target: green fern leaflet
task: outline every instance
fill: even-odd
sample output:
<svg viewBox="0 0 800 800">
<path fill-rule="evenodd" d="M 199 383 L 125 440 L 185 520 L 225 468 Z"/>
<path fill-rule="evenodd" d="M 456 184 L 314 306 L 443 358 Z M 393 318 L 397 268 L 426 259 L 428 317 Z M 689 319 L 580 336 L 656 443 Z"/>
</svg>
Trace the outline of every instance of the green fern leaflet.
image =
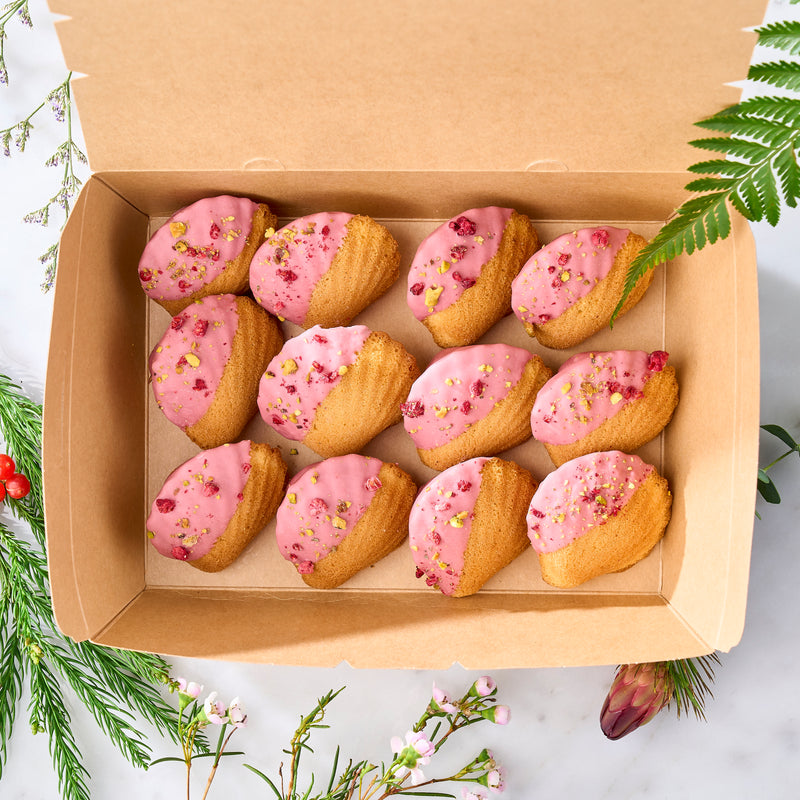
<svg viewBox="0 0 800 800">
<path fill-rule="evenodd" d="M 695 147 L 720 154 L 719 157 L 696 163 L 687 169 L 699 177 L 687 184 L 686 189 L 696 195 L 681 205 L 674 216 L 640 252 L 629 267 L 622 297 L 613 315 L 615 319 L 624 301 L 642 276 L 651 269 L 684 253 L 688 254 L 729 236 L 731 227 L 729 207 L 751 221 L 765 220 L 774 226 L 779 223 L 781 201 L 794 208 L 800 196 L 800 166 L 797 161 L 800 144 L 800 97 L 760 96 L 731 106 L 696 124 L 700 127 L 725 135 L 699 139 L 689 143 Z M 747 77 L 777 88 L 800 91 L 800 62 L 776 61 L 752 66 Z M 757 29 L 760 44 L 800 55 L 800 21 L 782 21 Z"/>
</svg>

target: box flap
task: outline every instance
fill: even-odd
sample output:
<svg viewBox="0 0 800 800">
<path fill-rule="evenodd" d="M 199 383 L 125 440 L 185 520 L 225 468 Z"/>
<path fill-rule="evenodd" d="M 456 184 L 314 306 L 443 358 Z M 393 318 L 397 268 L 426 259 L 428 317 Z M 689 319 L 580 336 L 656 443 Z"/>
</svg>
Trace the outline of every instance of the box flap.
<svg viewBox="0 0 800 800">
<path fill-rule="evenodd" d="M 724 83 L 744 78 L 756 36 L 741 29 L 761 23 L 766 0 L 674 0 L 666 5 L 627 0 L 485 3 L 480 0 L 339 2 L 248 0 L 223 5 L 207 0 L 180 3 L 143 0 L 114 5 L 113 12 L 100 14 L 94 0 L 49 0 L 53 11 L 71 17 L 56 24 L 69 68 L 87 75 L 73 86 L 93 170 L 151 169 L 540 170 L 682 172 L 693 156 L 687 141 L 697 136 L 692 123 L 736 101 L 740 92 Z"/>
</svg>

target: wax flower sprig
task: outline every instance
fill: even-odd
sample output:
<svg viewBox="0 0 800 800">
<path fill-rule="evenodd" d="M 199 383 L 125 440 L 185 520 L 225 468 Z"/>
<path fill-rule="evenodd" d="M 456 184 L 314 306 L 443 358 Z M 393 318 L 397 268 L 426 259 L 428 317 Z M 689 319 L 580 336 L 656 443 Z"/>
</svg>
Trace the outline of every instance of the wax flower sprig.
<svg viewBox="0 0 800 800">
<path fill-rule="evenodd" d="M 191 800 L 191 774 L 192 764 L 195 759 L 207 757 L 214 758 L 202 797 L 205 800 L 215 777 L 222 756 L 244 755 L 242 752 L 225 751 L 234 732 L 246 724 L 247 716 L 237 696 L 226 706 L 217 700 L 218 695 L 216 691 L 209 694 L 202 703 L 198 699 L 203 690 L 202 685 L 179 678 L 169 682 L 169 691 L 178 694 L 178 709 L 177 730 L 182 749 L 182 757 L 164 757 L 152 761 L 149 766 L 167 762 L 184 762 L 186 769 L 186 799 Z M 204 737 L 204 730 L 211 725 L 220 728 L 215 750 L 209 750 Z"/>
<path fill-rule="evenodd" d="M 490 750 L 485 749 L 458 771 L 445 777 L 426 778 L 422 770 L 456 731 L 477 723 L 489 721 L 502 726 L 510 721 L 510 711 L 507 706 L 496 704 L 496 683 L 487 675 L 473 683 L 461 698 L 452 698 L 434 684 L 432 695 L 425 710 L 404 739 L 393 737 L 390 744 L 394 757 L 388 764 L 374 765 L 369 760 L 351 761 L 339 772 L 339 748 L 336 749 L 327 789 L 313 796 L 314 775 L 305 791 L 299 789 L 299 766 L 302 753 L 310 748 L 308 743 L 313 729 L 329 727 L 323 723 L 326 707 L 342 690 L 331 692 L 320 698 L 312 711 L 302 718 L 287 753 L 290 757 L 287 782 L 284 783 L 283 763 L 279 771 L 279 786 L 265 774 L 249 764 L 244 765 L 266 782 L 277 800 L 380 800 L 397 795 L 410 795 L 454 798 L 453 793 L 437 791 L 423 791 L 424 787 L 447 783 L 462 783 L 461 796 L 466 800 L 486 800 L 489 791 L 500 794 L 504 789 L 503 772 Z"/>
</svg>

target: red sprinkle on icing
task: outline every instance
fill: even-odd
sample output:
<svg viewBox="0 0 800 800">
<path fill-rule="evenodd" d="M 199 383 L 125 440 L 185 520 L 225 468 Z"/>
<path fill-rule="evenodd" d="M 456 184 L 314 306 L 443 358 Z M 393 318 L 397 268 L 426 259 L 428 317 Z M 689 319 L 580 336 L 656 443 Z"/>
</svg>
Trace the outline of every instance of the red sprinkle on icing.
<svg viewBox="0 0 800 800">
<path fill-rule="evenodd" d="M 174 559 L 186 561 L 190 555 L 189 550 L 182 546 L 176 545 L 171 549 L 171 554 Z"/>
<path fill-rule="evenodd" d="M 309 512 L 315 516 L 318 516 L 328 510 L 328 506 L 324 499 L 320 498 L 313 498 L 309 503 Z"/>
<path fill-rule="evenodd" d="M 204 484 L 203 489 L 203 495 L 207 497 L 213 496 L 219 493 L 219 486 L 212 481 L 209 481 Z"/>
<path fill-rule="evenodd" d="M 411 286 L 409 290 L 412 295 L 416 296 L 420 295 L 423 291 L 425 287 L 424 283 L 418 282 Z"/>
<path fill-rule="evenodd" d="M 462 404 L 460 408 L 460 410 L 463 414 L 468 415 L 472 407 L 469 401 L 465 400 Z"/>
<path fill-rule="evenodd" d="M 422 578 L 425 574 L 425 573 L 421 568 L 417 566 L 415 569 L 415 577 L 419 579 L 420 578 Z"/>
<path fill-rule="evenodd" d="M 464 492 L 469 491 L 472 486 L 471 482 L 463 480 L 459 480 L 457 484 L 458 491 Z"/>
<path fill-rule="evenodd" d="M 183 292 L 191 288 L 191 284 L 188 282 L 184 280 L 179 280 L 178 284 L 179 290 L 180 288 Z"/>
<path fill-rule="evenodd" d="M 557 262 L 559 266 L 565 266 L 569 261 L 571 257 L 571 254 L 565 253 L 561 253 L 558 257 Z"/>
<path fill-rule="evenodd" d="M 201 378 L 197 378 L 192 388 L 195 391 L 205 391 L 207 388 L 206 382 Z"/>
<path fill-rule="evenodd" d="M 319 344 L 324 344 L 328 343 L 328 339 L 327 338 L 323 336 L 318 334 L 314 334 L 312 337 L 312 341 Z"/>
<path fill-rule="evenodd" d="M 181 367 L 189 365 L 186 359 L 182 354 L 176 363 L 176 367 Z"/>
<path fill-rule="evenodd" d="M 219 226 L 214 222 L 212 222 L 209 234 L 210 238 L 215 239 L 219 237 L 221 231 Z"/>
<path fill-rule="evenodd" d="M 552 265 L 548 267 L 548 272 L 549 274 L 553 274 L 555 272 L 556 268 L 556 267 Z"/>
<path fill-rule="evenodd" d="M 409 418 L 415 418 L 423 415 L 425 410 L 424 405 L 419 401 L 411 401 L 407 402 L 401 403 L 400 408 L 402 415 Z"/>
<path fill-rule="evenodd" d="M 547 314 L 540 314 L 538 318 L 538 322 L 541 324 L 546 322 L 550 320 L 551 316 Z"/>
<path fill-rule="evenodd" d="M 297 389 L 295 385 L 289 384 L 284 387 L 287 393 L 291 395 L 296 393 Z"/>
<path fill-rule="evenodd" d="M 195 324 L 193 330 L 194 335 L 198 337 L 202 337 L 206 334 L 208 326 L 208 320 L 199 319 Z"/>
<path fill-rule="evenodd" d="M 648 370 L 656 372 L 661 372 L 666 364 L 669 356 L 668 352 L 662 351 L 654 351 L 649 354 L 647 366 Z"/>
<path fill-rule="evenodd" d="M 148 269 L 143 269 L 138 272 L 140 279 L 143 283 L 147 283 L 152 279 L 153 275 L 152 271 Z"/>
<path fill-rule="evenodd" d="M 184 323 L 186 318 L 182 314 L 177 316 L 173 317 L 169 327 L 173 330 L 180 330 Z"/>
<path fill-rule="evenodd" d="M 475 279 L 463 277 L 458 271 L 453 273 L 453 278 L 465 289 L 470 288 L 475 285 L 476 281 Z"/>
<path fill-rule="evenodd" d="M 545 517 L 545 514 L 537 509 L 532 508 L 531 507 L 530 512 L 533 516 L 537 518 L 542 519 Z"/>
<path fill-rule="evenodd" d="M 591 238 L 592 244 L 597 247 L 604 247 L 608 245 L 609 239 L 609 234 L 607 230 L 603 229 L 598 229 L 592 233 Z"/>
<path fill-rule="evenodd" d="M 297 275 L 293 271 L 284 269 L 276 270 L 277 274 L 283 281 L 287 283 L 291 283 L 297 280 Z"/>
<path fill-rule="evenodd" d="M 639 399 L 639 398 L 643 397 L 643 393 L 641 390 L 637 390 L 635 386 L 629 385 L 624 388 L 622 393 L 625 400 Z"/>
<path fill-rule="evenodd" d="M 455 220 L 450 220 L 449 225 L 450 229 L 454 230 L 458 236 L 469 236 L 474 234 L 476 230 L 476 223 L 462 215 Z"/>
<path fill-rule="evenodd" d="M 272 418 L 272 423 L 275 425 L 282 425 L 284 424 L 284 420 L 280 417 L 277 415 L 273 414 L 271 420 Z"/>
<path fill-rule="evenodd" d="M 320 232 L 322 236 L 328 236 L 330 233 L 330 229 L 328 225 L 325 225 L 321 230 Z"/>
<path fill-rule="evenodd" d="M 168 513 L 174 510 L 176 505 L 175 501 L 171 498 L 158 498 L 156 501 L 156 507 L 160 513 Z"/>
<path fill-rule="evenodd" d="M 480 380 L 475 380 L 469 387 L 470 391 L 470 397 L 475 398 L 481 397 L 485 389 L 485 384 Z"/>
</svg>

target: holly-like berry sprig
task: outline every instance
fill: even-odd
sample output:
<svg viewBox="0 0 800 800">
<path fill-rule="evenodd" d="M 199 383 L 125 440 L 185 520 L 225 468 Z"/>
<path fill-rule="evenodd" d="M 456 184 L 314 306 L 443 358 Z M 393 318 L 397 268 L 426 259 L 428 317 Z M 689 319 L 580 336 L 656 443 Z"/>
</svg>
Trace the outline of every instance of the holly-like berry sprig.
<svg viewBox="0 0 800 800">
<path fill-rule="evenodd" d="M 16 472 L 16 465 L 13 459 L 6 454 L 0 454 L 0 502 L 3 501 L 6 495 L 11 498 L 16 500 L 21 499 L 28 495 L 31 487 L 29 479 L 25 475 Z"/>
</svg>

